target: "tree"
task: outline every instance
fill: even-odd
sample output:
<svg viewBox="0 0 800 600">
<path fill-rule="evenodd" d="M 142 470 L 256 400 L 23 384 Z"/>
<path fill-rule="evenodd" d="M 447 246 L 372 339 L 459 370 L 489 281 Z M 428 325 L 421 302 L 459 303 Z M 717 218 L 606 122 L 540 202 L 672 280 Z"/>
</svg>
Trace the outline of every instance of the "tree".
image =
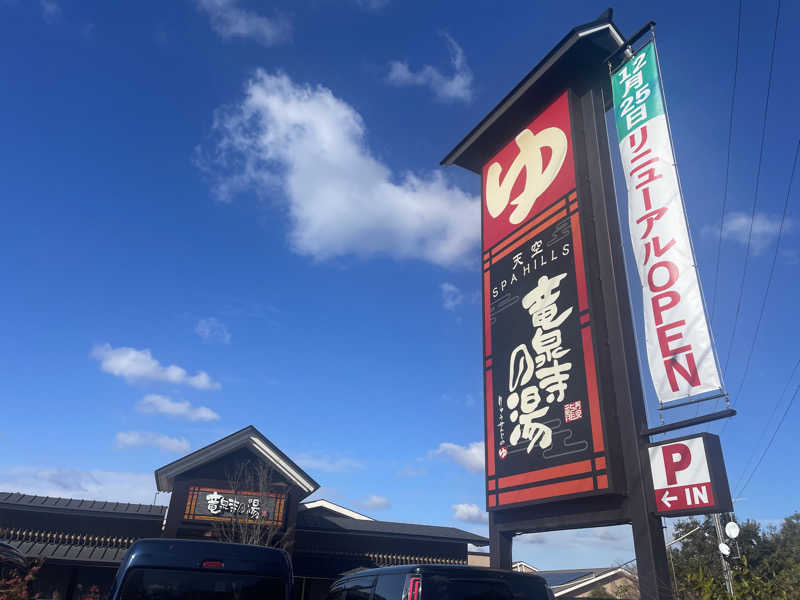
<svg viewBox="0 0 800 600">
<path fill-rule="evenodd" d="M 730 560 L 736 597 L 756 600 L 800 598 L 800 512 L 785 518 L 780 528 L 770 527 L 764 530 L 758 522 L 749 520 L 740 523 L 740 534 L 736 540 L 742 558 Z M 678 597 L 682 600 L 713 600 L 727 597 L 722 574 L 721 561 L 712 519 L 708 518 L 702 523 L 694 519 L 676 523 L 675 536 L 679 537 L 699 527 L 697 531 L 685 538 L 673 552 Z"/>
<path fill-rule="evenodd" d="M 275 516 L 272 512 L 276 494 L 283 496 L 281 512 L 285 511 L 285 486 L 277 480 L 273 468 L 261 462 L 245 461 L 236 466 L 232 472 L 228 473 L 228 484 L 240 509 L 228 511 L 224 520 L 215 521 L 212 531 L 214 536 L 221 541 L 285 548 L 291 545 L 293 537 L 285 525 L 285 516 L 280 515 L 279 523 L 275 523 Z"/>
<path fill-rule="evenodd" d="M 592 598 L 599 598 L 614 599 L 614 596 L 610 593 L 601 585 L 592 589 L 587 597 Z"/>
<path fill-rule="evenodd" d="M 619 600 L 625 600 L 639 597 L 639 591 L 637 586 L 632 582 L 628 581 L 624 581 L 617 586 L 614 592 L 614 596 Z"/>
<path fill-rule="evenodd" d="M 4 577 L 0 578 L 0 600 L 31 600 L 38 597 L 31 592 L 34 581 L 42 565 L 35 564 L 26 572 L 22 572 L 15 570 L 4 571 Z"/>
</svg>

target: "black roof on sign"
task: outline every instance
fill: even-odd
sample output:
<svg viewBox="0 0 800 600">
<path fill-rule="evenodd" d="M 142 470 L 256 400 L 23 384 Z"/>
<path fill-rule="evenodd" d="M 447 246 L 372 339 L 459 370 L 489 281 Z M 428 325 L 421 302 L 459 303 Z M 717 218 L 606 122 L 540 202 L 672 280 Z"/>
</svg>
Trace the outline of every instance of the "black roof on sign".
<svg viewBox="0 0 800 600">
<path fill-rule="evenodd" d="M 103 501 L 32 495 L 13 492 L 0 492 L 0 508 L 39 511 L 50 513 L 66 512 L 73 514 L 80 512 L 129 517 L 162 518 L 166 511 L 166 506 L 107 501 Z"/>
<path fill-rule="evenodd" d="M 602 73 L 605 68 L 601 61 L 624 44 L 624 38 L 612 20 L 613 10 L 609 9 L 593 21 L 573 28 L 480 122 L 440 163 L 446 166 L 457 165 L 479 174 L 484 163 L 521 129 L 540 111 L 568 86 L 575 83 L 575 73 L 580 72 Z"/>
<path fill-rule="evenodd" d="M 487 538 L 457 528 L 371 520 L 365 520 L 333 515 L 328 511 L 310 509 L 297 512 L 297 529 L 338 531 L 359 534 L 413 537 L 470 543 L 477 546 L 485 546 L 490 543 Z"/>
</svg>

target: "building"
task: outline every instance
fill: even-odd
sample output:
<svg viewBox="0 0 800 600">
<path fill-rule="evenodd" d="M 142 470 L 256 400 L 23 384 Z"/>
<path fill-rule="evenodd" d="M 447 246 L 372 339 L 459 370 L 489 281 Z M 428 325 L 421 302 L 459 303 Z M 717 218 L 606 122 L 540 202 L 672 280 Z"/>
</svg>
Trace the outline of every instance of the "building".
<svg viewBox="0 0 800 600">
<path fill-rule="evenodd" d="M 0 491 L 0 541 L 8 542 L 28 558 L 41 561 L 37 582 L 40 599 L 71 600 L 102 597 L 109 587 L 122 556 L 135 539 L 151 537 L 175 537 L 271 542 L 291 552 L 295 575 L 295 599 L 314 600 L 323 596 L 330 583 L 341 573 L 355 568 L 415 563 L 468 564 L 468 545 L 488 546 L 487 538 L 455 528 L 380 521 L 325 500 L 305 501 L 320 485 L 255 428 L 249 426 L 154 471 L 157 489 L 171 494 L 168 507 L 162 506 L 36 496 Z"/>
<path fill-rule="evenodd" d="M 639 596 L 638 580 L 635 574 L 623 567 L 616 567 L 596 569 L 584 569 L 552 570 L 546 571 L 540 570 L 523 561 L 517 561 L 512 564 L 512 569 L 519 572 L 536 574 L 544 577 L 554 592 L 554 597 L 567 599 L 571 598 L 600 597 L 619 598 L 629 600 L 638 600 Z"/>
</svg>

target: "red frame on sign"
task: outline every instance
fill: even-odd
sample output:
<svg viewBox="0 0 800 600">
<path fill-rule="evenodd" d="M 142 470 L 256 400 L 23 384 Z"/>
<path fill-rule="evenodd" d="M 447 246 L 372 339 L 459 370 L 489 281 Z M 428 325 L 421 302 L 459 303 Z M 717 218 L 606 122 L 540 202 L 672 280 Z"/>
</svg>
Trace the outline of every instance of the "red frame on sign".
<svg viewBox="0 0 800 600">
<path fill-rule="evenodd" d="M 505 174 L 519 154 L 519 148 L 514 138 L 483 166 L 482 173 L 482 215 L 483 249 L 485 251 L 494 246 L 504 238 L 575 188 L 575 172 L 571 126 L 570 120 L 568 94 L 564 92 L 526 127 L 534 136 L 551 127 L 558 127 L 566 136 L 568 142 L 563 164 L 558 173 L 548 187 L 536 200 L 526 218 L 514 225 L 508 220 L 515 208 L 513 203 L 525 187 L 527 178 L 531 176 L 526 169 L 522 170 L 512 188 L 508 206 L 494 219 L 489 213 L 486 200 L 487 172 L 492 164 L 498 163 Z M 547 169 L 553 154 L 546 149 L 542 149 L 542 163 L 543 171 Z"/>
<path fill-rule="evenodd" d="M 611 489 L 600 399 L 593 337 L 593 327 L 587 283 L 579 205 L 576 184 L 568 93 L 564 92 L 525 128 L 535 136 L 550 127 L 559 127 L 567 136 L 567 146 L 563 164 L 546 189 L 535 199 L 529 212 L 519 224 L 510 223 L 508 217 L 514 209 L 513 201 L 523 190 L 528 175 L 523 168 L 513 187 L 507 208 L 494 219 L 489 214 L 486 201 L 486 175 L 491 164 L 499 162 L 505 174 L 518 156 L 517 136 L 483 166 L 483 261 L 483 284 L 486 456 L 487 486 L 487 509 L 494 510 L 508 506 L 562 500 L 568 497 L 609 493 Z M 566 464 L 503 476 L 498 475 L 496 467 L 491 307 L 491 266 L 521 245 L 563 218 L 568 218 L 574 245 L 574 273 L 577 285 L 577 305 L 580 321 L 583 366 L 587 384 L 586 404 L 591 422 L 591 456 Z M 542 170 L 546 170 L 548 162 L 550 152 L 543 152 Z"/>
</svg>

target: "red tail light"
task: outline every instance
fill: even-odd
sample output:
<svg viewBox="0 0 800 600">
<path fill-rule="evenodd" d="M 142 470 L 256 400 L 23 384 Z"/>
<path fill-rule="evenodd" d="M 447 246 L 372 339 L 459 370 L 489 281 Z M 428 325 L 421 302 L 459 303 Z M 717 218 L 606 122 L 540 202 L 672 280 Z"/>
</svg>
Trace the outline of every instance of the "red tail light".
<svg viewBox="0 0 800 600">
<path fill-rule="evenodd" d="M 421 600 L 421 577 L 417 576 L 413 576 L 409 578 L 407 600 Z"/>
<path fill-rule="evenodd" d="M 223 562 L 214 560 L 206 560 L 201 563 L 201 568 L 208 568 L 219 569 L 223 568 Z"/>
</svg>

